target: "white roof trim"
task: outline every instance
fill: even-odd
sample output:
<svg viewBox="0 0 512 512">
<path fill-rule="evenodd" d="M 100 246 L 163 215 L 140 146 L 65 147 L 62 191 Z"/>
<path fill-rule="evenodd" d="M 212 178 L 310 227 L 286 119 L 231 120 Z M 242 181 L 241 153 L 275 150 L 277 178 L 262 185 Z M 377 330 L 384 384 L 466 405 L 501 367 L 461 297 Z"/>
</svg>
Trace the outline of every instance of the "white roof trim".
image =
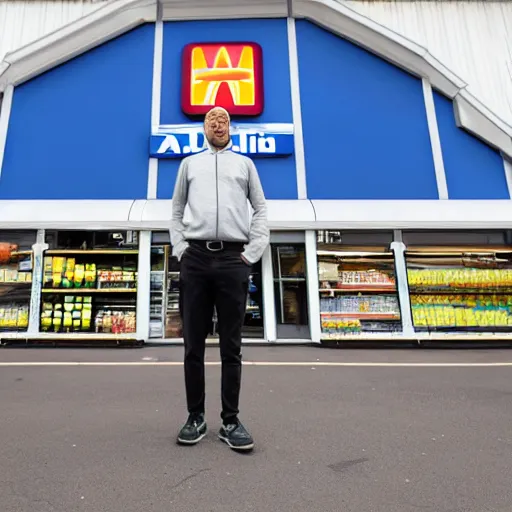
<svg viewBox="0 0 512 512">
<path fill-rule="evenodd" d="M 294 17 L 307 19 L 363 47 L 416 76 L 428 79 L 433 87 L 454 100 L 456 119 L 460 126 L 512 158 L 512 127 L 484 106 L 465 89 L 467 84 L 429 53 L 427 49 L 358 13 L 336 0 L 160 0 L 164 20 L 259 18 L 286 17 L 289 9 Z M 90 14 L 20 49 L 6 55 L 0 66 L 0 93 L 9 84 L 17 85 L 143 23 L 156 21 L 157 0 L 115 0 Z"/>
<path fill-rule="evenodd" d="M 269 228 L 276 231 L 291 230 L 350 229 L 462 229 L 512 229 L 512 200 L 453 201 L 425 200 L 378 201 L 358 200 L 269 200 L 268 205 Z M 111 230 L 120 229 L 143 230 L 169 230 L 172 200 L 63 200 L 29 201 L 13 201 L 0 201 L 0 229 L 36 229 Z"/>
</svg>

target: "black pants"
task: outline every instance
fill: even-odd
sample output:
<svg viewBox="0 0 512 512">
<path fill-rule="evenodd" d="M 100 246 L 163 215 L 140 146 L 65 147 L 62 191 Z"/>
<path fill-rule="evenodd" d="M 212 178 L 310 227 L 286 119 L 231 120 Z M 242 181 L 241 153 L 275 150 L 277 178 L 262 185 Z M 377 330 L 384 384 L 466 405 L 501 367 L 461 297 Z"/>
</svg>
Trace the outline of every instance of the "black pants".
<svg viewBox="0 0 512 512">
<path fill-rule="evenodd" d="M 239 398 L 241 382 L 241 334 L 246 308 L 248 285 L 251 268 L 241 260 L 241 250 L 227 250 L 216 252 L 191 244 L 182 257 L 180 273 L 180 301 L 185 349 L 185 378 L 188 412 L 193 413 L 205 413 L 205 372 L 204 368 L 205 342 L 211 326 L 214 306 L 217 312 L 222 366 L 222 420 L 226 424 L 236 421 L 239 411 Z"/>
</svg>

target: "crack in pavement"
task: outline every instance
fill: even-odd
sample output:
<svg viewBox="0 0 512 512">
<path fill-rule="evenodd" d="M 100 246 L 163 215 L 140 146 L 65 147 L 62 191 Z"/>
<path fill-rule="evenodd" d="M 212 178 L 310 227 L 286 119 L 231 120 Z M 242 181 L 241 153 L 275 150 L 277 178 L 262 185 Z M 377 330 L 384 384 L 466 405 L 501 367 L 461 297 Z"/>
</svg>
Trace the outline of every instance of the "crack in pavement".
<svg viewBox="0 0 512 512">
<path fill-rule="evenodd" d="M 211 468 L 205 468 L 207 469 L 202 469 L 197 471 L 191 475 L 188 476 L 179 481 L 178 483 L 171 487 L 171 491 L 176 489 L 186 482 L 198 476 L 202 473 L 207 472 L 211 470 Z"/>
</svg>

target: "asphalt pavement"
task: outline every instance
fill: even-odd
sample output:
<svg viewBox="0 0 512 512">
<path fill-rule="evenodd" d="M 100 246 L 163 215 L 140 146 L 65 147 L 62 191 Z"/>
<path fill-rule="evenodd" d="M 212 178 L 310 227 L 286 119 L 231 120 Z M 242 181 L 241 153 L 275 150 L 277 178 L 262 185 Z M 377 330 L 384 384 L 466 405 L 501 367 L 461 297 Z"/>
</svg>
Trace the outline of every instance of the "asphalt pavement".
<svg viewBox="0 0 512 512">
<path fill-rule="evenodd" d="M 206 439 L 194 448 L 175 445 L 176 432 L 186 418 L 181 347 L 159 347 L 136 349 L 0 349 L 0 512 L 232 512 L 252 512 L 389 512 L 512 512 L 512 427 L 512 350 L 330 350 L 308 347 L 246 347 L 244 360 L 241 419 L 255 436 L 256 448 L 251 455 L 236 454 L 215 438 L 220 422 L 220 371 L 217 347 L 207 348 L 207 419 L 210 431 Z"/>
</svg>

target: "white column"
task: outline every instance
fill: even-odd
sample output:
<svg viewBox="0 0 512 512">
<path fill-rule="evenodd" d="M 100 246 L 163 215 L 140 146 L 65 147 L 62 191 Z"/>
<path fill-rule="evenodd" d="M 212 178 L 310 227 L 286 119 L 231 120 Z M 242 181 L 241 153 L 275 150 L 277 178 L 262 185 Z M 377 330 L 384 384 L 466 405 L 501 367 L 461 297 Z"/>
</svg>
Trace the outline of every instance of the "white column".
<svg viewBox="0 0 512 512">
<path fill-rule="evenodd" d="M 317 236 L 316 231 L 306 231 L 305 236 L 306 275 L 307 283 L 307 293 L 311 341 L 319 343 L 321 339 L 320 302 L 319 295 L 318 263 L 317 262 Z"/>
<path fill-rule="evenodd" d="M 404 243 L 400 241 L 395 241 L 391 243 L 391 248 L 395 255 L 396 280 L 400 306 L 400 311 L 403 330 L 403 334 L 406 336 L 412 336 L 414 333 L 410 301 L 405 254 L 406 247 Z"/>
<path fill-rule="evenodd" d="M 32 283 L 30 302 L 28 333 L 31 334 L 35 334 L 39 333 L 41 304 L 41 294 L 43 274 L 43 264 L 44 252 L 50 247 L 45 242 L 45 230 L 37 230 L 36 243 L 32 246 L 33 254 Z"/>
<path fill-rule="evenodd" d="M 275 307 L 274 280 L 271 251 L 271 246 L 269 245 L 262 256 L 261 265 L 262 278 L 263 296 L 264 333 L 265 340 L 269 342 L 275 342 L 277 338 L 277 323 Z"/>
<path fill-rule="evenodd" d="M 160 125 L 161 96 L 162 71 L 163 49 L 163 24 L 161 14 L 161 4 L 157 1 L 157 20 L 155 24 L 154 52 L 153 61 L 152 101 L 151 116 L 151 125 L 153 131 Z M 159 161 L 155 158 L 149 158 L 148 171 L 147 198 L 154 199 L 157 197 L 158 171 Z"/>
<path fill-rule="evenodd" d="M 14 89 L 13 85 L 8 85 L 4 91 L 0 112 L 0 173 L 1 175 L 6 142 L 9 122 L 12 103 L 13 97 Z"/>
<path fill-rule="evenodd" d="M 290 84 L 292 105 L 294 132 L 295 159 L 296 165 L 296 172 L 298 199 L 307 199 L 307 186 L 304 147 L 302 123 L 301 104 L 299 70 L 298 55 L 295 20 L 293 17 L 288 17 L 287 22 L 288 45 L 289 53 Z"/>
<path fill-rule="evenodd" d="M 137 308 L 136 319 L 137 325 L 136 332 L 138 340 L 147 341 L 149 338 L 150 314 L 150 282 L 151 260 L 151 231 L 140 231 L 139 236 L 138 274 L 137 289 Z"/>
<path fill-rule="evenodd" d="M 424 100 L 431 145 L 435 171 L 439 199 L 448 199 L 449 197 L 443 158 L 442 149 L 439 133 L 432 87 L 428 79 L 424 78 L 422 80 Z"/>
</svg>

